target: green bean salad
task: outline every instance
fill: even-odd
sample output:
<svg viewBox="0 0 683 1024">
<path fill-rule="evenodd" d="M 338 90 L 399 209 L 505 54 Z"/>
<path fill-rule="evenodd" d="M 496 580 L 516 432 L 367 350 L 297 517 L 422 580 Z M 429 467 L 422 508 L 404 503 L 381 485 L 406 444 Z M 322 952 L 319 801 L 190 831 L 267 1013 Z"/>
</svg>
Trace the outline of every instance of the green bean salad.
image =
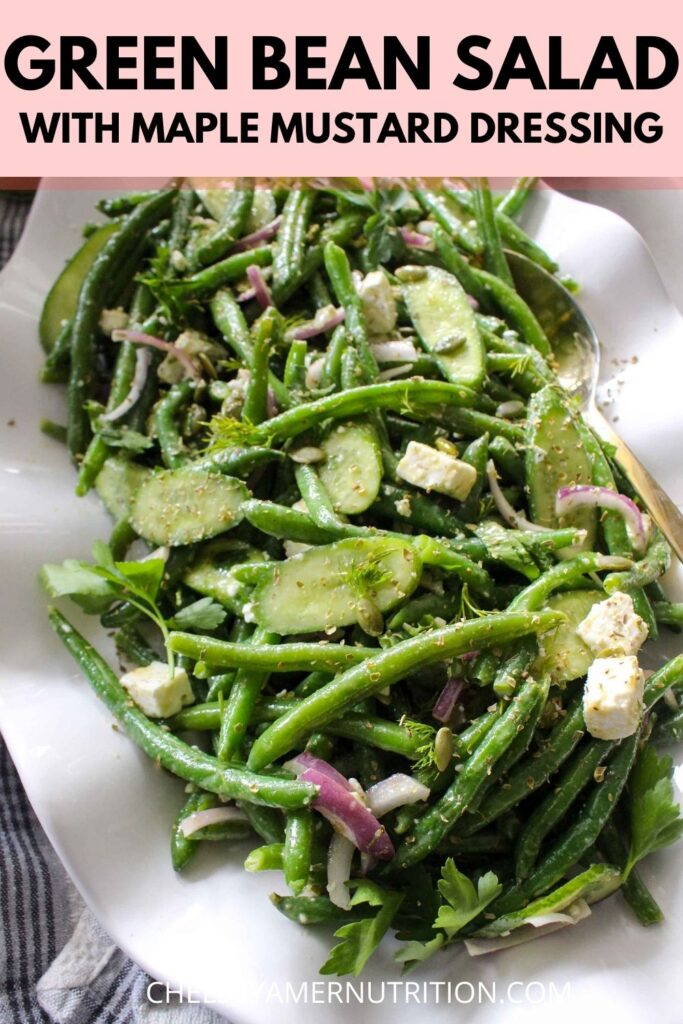
<svg viewBox="0 0 683 1024">
<path fill-rule="evenodd" d="M 272 871 L 274 907 L 300 926 L 333 925 L 336 939 L 321 973 L 358 974 L 390 929 L 398 940 L 395 957 L 405 970 L 456 944 L 478 956 L 586 918 L 592 904 L 619 890 L 640 923 L 655 924 L 663 914 L 638 872 L 637 863 L 683 833 L 672 781 L 672 760 L 656 746 L 683 736 L 683 654 L 648 675 L 639 662 L 642 645 L 683 624 L 683 605 L 669 602 L 660 584 L 671 552 L 608 446 L 592 432 L 554 374 L 554 325 L 543 310 L 532 310 L 516 289 L 506 250 L 521 253 L 554 275 L 558 265 L 516 222 L 535 181 L 523 178 L 502 197 L 478 179 L 411 188 L 355 181 L 258 187 L 248 180 L 217 188 L 189 184 L 102 200 L 103 222 L 86 226 L 83 243 L 49 291 L 40 322 L 45 382 L 67 384 L 67 424 L 43 422 L 44 432 L 65 444 L 77 472 L 77 495 L 95 489 L 113 520 L 110 538 L 95 544 L 92 559 L 44 566 L 41 580 L 52 599 L 68 597 L 115 635 L 119 664 L 113 668 L 61 613 L 51 607 L 50 623 L 121 727 L 149 757 L 178 778 L 178 816 L 169 826 L 172 866 L 183 872 L 204 842 L 222 841 L 250 872 Z"/>
</svg>

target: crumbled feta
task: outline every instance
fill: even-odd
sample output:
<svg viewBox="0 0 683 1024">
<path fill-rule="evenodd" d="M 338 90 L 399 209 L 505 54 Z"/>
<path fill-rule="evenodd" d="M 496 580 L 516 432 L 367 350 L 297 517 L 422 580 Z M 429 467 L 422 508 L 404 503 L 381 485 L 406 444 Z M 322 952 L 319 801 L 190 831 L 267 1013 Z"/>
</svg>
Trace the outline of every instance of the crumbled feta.
<svg viewBox="0 0 683 1024">
<path fill-rule="evenodd" d="M 224 350 L 202 333 L 193 329 L 188 329 L 179 335 L 173 344 L 178 348 L 184 350 L 189 356 L 194 357 L 201 353 L 220 357 L 224 355 Z M 185 368 L 173 354 L 169 353 L 160 364 L 157 371 L 158 378 L 164 382 L 170 384 L 177 383 L 183 379 L 186 374 Z"/>
<path fill-rule="evenodd" d="M 409 517 L 412 513 L 412 508 L 409 494 L 405 494 L 403 497 L 395 501 L 395 507 L 398 514 L 403 517 Z"/>
<path fill-rule="evenodd" d="M 165 662 L 155 661 L 148 665 L 137 668 L 126 673 L 121 677 L 120 681 L 138 707 L 149 717 L 158 718 L 168 717 L 177 713 L 186 705 L 193 703 L 194 697 L 186 670 L 176 667 L 171 677 L 168 666 Z"/>
<path fill-rule="evenodd" d="M 248 370 L 241 368 L 238 372 L 236 377 L 226 383 L 225 396 L 222 402 L 221 409 L 221 414 L 225 416 L 236 418 L 241 414 L 246 396 L 246 391 L 250 375 Z"/>
<path fill-rule="evenodd" d="M 635 655 L 648 637 L 648 628 L 645 622 L 635 611 L 631 596 L 621 592 L 615 592 L 607 599 L 594 605 L 576 629 L 576 633 L 593 652 L 601 657 L 609 655 L 618 656 Z"/>
<path fill-rule="evenodd" d="M 103 309 L 100 315 L 99 322 L 99 329 L 106 335 L 111 337 L 112 333 L 116 330 L 123 330 L 128 327 L 129 317 L 125 310 L 121 307 L 110 309 Z"/>
<path fill-rule="evenodd" d="M 394 294 L 390 283 L 383 271 L 378 270 L 368 273 L 357 285 L 357 292 L 360 297 L 368 331 L 373 335 L 386 334 L 394 330 L 397 320 L 397 309 Z"/>
<path fill-rule="evenodd" d="M 403 457 L 396 468 L 397 475 L 409 483 L 428 491 L 433 490 L 461 501 L 467 498 L 477 478 L 476 470 L 468 464 L 449 454 L 438 450 L 420 442 L 410 441 Z"/>
<path fill-rule="evenodd" d="M 187 258 L 183 252 L 175 248 L 171 253 L 170 258 L 170 262 L 172 267 L 179 272 L 183 272 L 187 270 L 189 266 Z"/>
<path fill-rule="evenodd" d="M 644 675 L 635 656 L 597 658 L 589 668 L 583 695 L 583 706 L 585 723 L 589 733 L 596 738 L 607 740 L 617 740 L 633 734 L 638 728 L 643 708 Z"/>
</svg>

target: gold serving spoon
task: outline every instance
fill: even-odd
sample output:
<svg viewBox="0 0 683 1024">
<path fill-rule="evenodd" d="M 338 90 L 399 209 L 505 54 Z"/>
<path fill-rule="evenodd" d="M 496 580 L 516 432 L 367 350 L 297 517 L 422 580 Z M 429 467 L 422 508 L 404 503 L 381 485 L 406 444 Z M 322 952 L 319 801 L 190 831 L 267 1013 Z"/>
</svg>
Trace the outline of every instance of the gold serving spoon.
<svg viewBox="0 0 683 1024">
<path fill-rule="evenodd" d="M 598 338 L 593 326 L 572 295 L 557 278 L 523 255 L 506 249 L 506 254 L 517 289 L 536 315 L 549 336 L 557 364 L 555 368 L 561 384 L 572 395 L 577 397 L 584 417 L 597 434 L 616 448 L 616 460 L 641 496 L 654 520 L 679 558 L 683 563 L 683 514 L 599 411 L 596 396 L 601 354 Z"/>
</svg>

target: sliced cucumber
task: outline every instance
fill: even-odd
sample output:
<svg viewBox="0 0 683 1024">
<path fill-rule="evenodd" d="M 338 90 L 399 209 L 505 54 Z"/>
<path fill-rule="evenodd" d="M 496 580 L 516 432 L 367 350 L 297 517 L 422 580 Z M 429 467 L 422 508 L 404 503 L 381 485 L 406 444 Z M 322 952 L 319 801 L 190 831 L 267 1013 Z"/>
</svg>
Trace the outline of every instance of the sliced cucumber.
<svg viewBox="0 0 683 1024">
<path fill-rule="evenodd" d="M 526 472 L 531 515 L 534 522 L 545 527 L 573 527 L 586 530 L 585 549 L 591 549 L 595 538 L 597 518 L 595 509 L 582 508 L 560 517 L 555 514 L 555 499 L 557 490 L 563 486 L 592 483 L 592 466 L 571 412 L 560 392 L 555 387 L 545 387 L 533 395 L 529 402 L 526 446 Z"/>
<path fill-rule="evenodd" d="M 565 683 L 584 676 L 596 656 L 576 633 L 576 628 L 595 604 L 604 600 L 605 596 L 600 590 L 577 590 L 554 595 L 548 601 L 546 607 L 563 613 L 567 619 L 554 630 L 544 635 L 541 642 L 542 648 L 537 658 L 532 673 L 549 673 L 553 684 Z"/>
<path fill-rule="evenodd" d="M 45 351 L 50 351 L 65 321 L 71 318 L 75 311 L 83 281 L 94 260 L 109 237 L 117 230 L 119 225 L 116 221 L 111 221 L 97 228 L 85 241 L 73 257 L 69 260 L 50 290 L 42 309 L 39 325 L 39 334 L 41 343 Z"/>
<path fill-rule="evenodd" d="M 267 561 L 267 556 L 262 552 L 239 541 L 230 539 L 214 541 L 203 547 L 198 557 L 183 576 L 183 582 L 192 589 L 203 595 L 208 596 L 227 607 L 235 613 L 240 614 L 249 592 L 248 588 L 233 576 L 232 571 L 235 566 L 246 563 Z"/>
<path fill-rule="evenodd" d="M 269 189 L 257 188 L 254 193 L 251 210 L 246 225 L 245 233 L 253 232 L 263 227 L 274 219 L 276 215 L 276 204 L 273 192 Z M 231 192 L 231 188 L 227 187 L 217 188 L 199 188 L 195 191 L 209 215 L 218 222 L 222 220 Z"/>
<path fill-rule="evenodd" d="M 314 548 L 274 565 L 269 577 L 256 586 L 251 609 L 254 620 L 260 625 L 282 635 L 312 632 L 359 623 L 367 625 L 368 609 L 379 614 L 392 608 L 411 594 L 418 584 L 421 572 L 420 559 L 409 545 L 394 539 L 359 539 L 345 540 Z"/>
<path fill-rule="evenodd" d="M 319 465 L 319 477 L 330 495 L 335 511 L 348 515 L 358 514 L 366 510 L 376 499 L 381 485 L 383 470 L 380 446 L 375 429 L 370 424 L 359 421 L 351 421 L 335 427 L 320 444 L 326 459 Z"/>
<path fill-rule="evenodd" d="M 143 537 L 158 545 L 177 546 L 185 545 L 213 537 L 236 526 L 242 519 L 241 505 L 250 495 L 243 481 L 216 473 L 185 467 L 177 470 L 162 470 L 151 475 L 141 486 L 131 508 L 131 522 L 136 531 Z"/>
<path fill-rule="evenodd" d="M 128 517 L 132 503 L 144 481 L 151 475 L 152 470 L 120 457 L 109 457 L 97 477 L 95 486 L 100 497 L 107 510 L 117 521 Z"/>
<path fill-rule="evenodd" d="M 440 268 L 428 267 L 424 275 L 413 281 L 403 283 L 403 294 L 407 309 L 414 326 L 426 349 L 434 355 L 445 378 L 452 382 L 477 387 L 483 379 L 485 372 L 485 350 L 468 296 L 456 278 Z"/>
</svg>

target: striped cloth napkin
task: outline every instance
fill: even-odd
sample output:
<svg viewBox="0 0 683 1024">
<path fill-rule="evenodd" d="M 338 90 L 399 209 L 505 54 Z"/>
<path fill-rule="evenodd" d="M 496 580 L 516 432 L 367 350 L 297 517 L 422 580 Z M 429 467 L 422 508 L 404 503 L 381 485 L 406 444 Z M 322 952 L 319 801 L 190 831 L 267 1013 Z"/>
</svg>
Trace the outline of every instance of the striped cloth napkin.
<svg viewBox="0 0 683 1024">
<path fill-rule="evenodd" d="M 31 808 L 4 742 L 0 739 L 0 1024 L 144 1024 L 219 1024 L 220 1018 L 206 1006 L 181 1002 L 173 996 L 159 1003 L 160 989 L 155 985 L 150 1002 L 147 989 L 153 980 L 118 949 L 83 902 L 51 846 Z M 0 195 L 0 267 L 6 263 L 18 241 L 30 206 L 30 195 Z"/>
</svg>

